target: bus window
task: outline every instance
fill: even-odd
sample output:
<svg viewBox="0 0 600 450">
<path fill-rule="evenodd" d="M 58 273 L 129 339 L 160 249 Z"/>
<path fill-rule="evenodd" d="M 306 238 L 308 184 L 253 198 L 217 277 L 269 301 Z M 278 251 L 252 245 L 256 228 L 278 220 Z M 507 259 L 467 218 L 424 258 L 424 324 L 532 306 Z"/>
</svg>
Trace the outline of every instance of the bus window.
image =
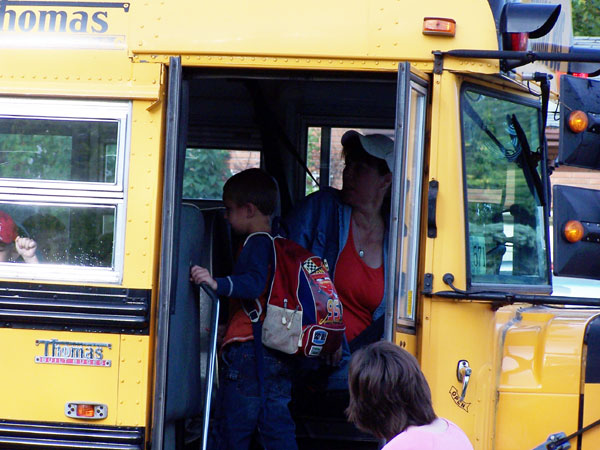
<svg viewBox="0 0 600 450">
<path fill-rule="evenodd" d="M 227 179 L 238 172 L 251 168 L 260 168 L 260 151 L 236 150 L 224 150 L 193 148 L 187 148 L 186 153 L 183 186 L 183 197 L 189 199 L 222 200 L 222 187 Z"/>
<path fill-rule="evenodd" d="M 396 323 L 408 329 L 414 329 L 416 317 L 416 307 L 418 283 L 418 275 L 419 241 L 414 237 L 419 235 L 420 222 L 422 174 L 423 170 L 427 90 L 426 86 L 411 80 L 410 93 L 407 112 L 408 116 L 408 127 L 406 147 L 402 155 L 403 176 L 399 178 L 396 170 L 396 180 L 400 179 L 402 184 L 400 188 L 402 210 L 399 215 L 401 219 L 398 231 L 399 249 L 395 265 L 395 281 L 394 292 L 397 296 L 398 301 Z"/>
<path fill-rule="evenodd" d="M 115 184 L 115 168 L 116 162 L 114 156 L 115 141 L 118 135 L 118 121 L 95 122 L 71 119 L 67 120 L 31 118 L 24 119 L 0 117 L 0 178 L 12 178 L 34 180 L 75 181 L 108 183 Z"/>
<path fill-rule="evenodd" d="M 78 266 L 105 267 L 111 268 L 113 264 L 113 242 L 116 207 L 94 205 L 72 206 L 59 206 L 35 204 L 15 204 L 0 202 L 0 210 L 9 214 L 15 222 L 19 236 L 29 237 L 35 240 L 37 244 L 37 255 L 41 264 L 68 264 Z"/>
<path fill-rule="evenodd" d="M 466 197 L 467 201 L 466 210 L 468 226 L 468 255 L 471 284 L 549 285 L 549 280 L 544 229 L 544 209 L 540 200 L 543 196 L 541 185 L 541 156 L 539 136 L 539 112 L 537 108 L 524 104 L 518 104 L 506 98 L 500 98 L 473 88 L 465 88 L 461 95 L 461 111 L 465 168 Z"/>
<path fill-rule="evenodd" d="M 342 189 L 342 175 L 344 167 L 344 161 L 342 153 L 341 137 L 347 130 L 354 129 L 363 134 L 374 134 L 379 133 L 384 134 L 393 139 L 394 135 L 393 130 L 385 129 L 345 128 L 338 128 L 313 126 L 309 126 L 307 130 L 307 165 L 313 175 L 319 182 L 319 187 L 307 172 L 305 183 L 306 186 L 305 193 L 307 196 L 321 187 L 330 186 L 338 189 Z"/>
<path fill-rule="evenodd" d="M 119 282 L 122 276 L 125 217 L 124 171 L 130 112 L 130 103 L 120 102 L 62 101 L 54 100 L 4 99 L 0 101 L 0 209 L 14 219 L 17 235 L 34 239 L 37 244 L 36 255 L 40 265 L 2 263 L 3 276 L 9 278 L 41 279 L 70 281 Z M 13 251 L 9 261 L 20 262 L 19 254 Z"/>
</svg>

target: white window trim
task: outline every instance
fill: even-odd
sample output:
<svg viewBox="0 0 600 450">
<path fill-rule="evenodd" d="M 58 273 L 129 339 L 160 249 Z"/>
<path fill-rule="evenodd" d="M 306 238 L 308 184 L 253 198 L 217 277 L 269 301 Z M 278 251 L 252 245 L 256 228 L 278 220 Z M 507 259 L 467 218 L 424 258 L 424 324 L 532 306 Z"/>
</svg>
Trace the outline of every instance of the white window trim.
<svg viewBox="0 0 600 450">
<path fill-rule="evenodd" d="M 16 98 L 0 98 L 0 117 L 47 119 L 88 121 L 107 120 L 115 120 L 119 123 L 118 130 L 115 183 L 44 180 L 28 180 L 0 178 L 0 202 L 36 206 L 52 206 L 71 207 L 75 206 L 104 207 L 115 207 L 115 232 L 113 242 L 113 268 L 89 267 L 61 264 L 0 263 L 3 278 L 23 280 L 77 282 L 120 284 L 123 278 L 126 219 L 127 187 L 132 107 L 131 102 L 116 101 L 112 102 L 79 100 L 30 99 Z"/>
</svg>

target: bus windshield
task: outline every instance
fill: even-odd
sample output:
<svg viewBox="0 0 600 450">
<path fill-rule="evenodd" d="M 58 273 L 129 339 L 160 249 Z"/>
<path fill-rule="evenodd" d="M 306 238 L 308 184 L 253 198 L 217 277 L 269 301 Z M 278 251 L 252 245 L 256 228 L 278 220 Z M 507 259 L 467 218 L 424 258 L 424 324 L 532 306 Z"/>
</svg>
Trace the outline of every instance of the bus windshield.
<svg viewBox="0 0 600 450">
<path fill-rule="evenodd" d="M 541 159 L 539 111 L 536 107 L 497 96 L 474 87 L 466 87 L 461 93 L 461 119 L 465 167 L 466 211 L 468 227 L 468 268 L 471 284 L 500 285 L 549 285 L 549 280 L 544 221 L 544 208 L 542 204 Z"/>
</svg>

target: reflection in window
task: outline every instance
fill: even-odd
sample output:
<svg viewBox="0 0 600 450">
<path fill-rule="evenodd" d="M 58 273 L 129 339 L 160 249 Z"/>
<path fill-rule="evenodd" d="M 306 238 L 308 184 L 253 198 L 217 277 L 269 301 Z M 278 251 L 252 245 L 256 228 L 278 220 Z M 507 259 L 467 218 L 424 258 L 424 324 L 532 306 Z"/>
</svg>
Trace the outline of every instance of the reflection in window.
<svg viewBox="0 0 600 450">
<path fill-rule="evenodd" d="M 469 244 L 470 273 L 472 283 L 503 284 L 548 284 L 548 265 L 546 257 L 546 241 L 544 233 L 544 209 L 542 205 L 541 154 L 539 135 L 539 111 L 533 107 L 490 96 L 474 90 L 463 90 L 461 101 L 463 141 L 465 157 L 465 166 Z"/>
<path fill-rule="evenodd" d="M 190 199 L 203 199 L 222 200 L 222 187 L 229 177 L 248 168 L 260 168 L 260 151 L 203 149 L 197 148 L 187 148 L 186 153 L 183 184 L 183 197 Z"/>
<path fill-rule="evenodd" d="M 115 183 L 116 149 L 119 127 L 118 121 L 61 120 L 57 119 L 18 119 L 10 117 L 0 117 L 0 178 L 20 179 Z"/>
<path fill-rule="evenodd" d="M 84 206 L 69 206 L 29 205 L 5 203 L 0 203 L 0 210 L 10 216 L 16 226 L 16 235 L 33 239 L 37 244 L 37 256 L 40 264 L 65 264 L 77 266 L 98 267 L 113 267 L 113 247 L 116 211 L 116 207 Z M 12 261 L 20 262 L 21 258 L 14 251 Z"/>
</svg>

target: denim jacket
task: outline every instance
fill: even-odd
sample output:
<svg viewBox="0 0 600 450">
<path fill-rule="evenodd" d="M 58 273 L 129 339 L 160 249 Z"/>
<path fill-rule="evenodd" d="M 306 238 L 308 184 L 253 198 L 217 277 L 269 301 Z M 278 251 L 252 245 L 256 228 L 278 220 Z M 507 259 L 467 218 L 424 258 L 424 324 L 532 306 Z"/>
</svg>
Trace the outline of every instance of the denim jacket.
<svg viewBox="0 0 600 450">
<path fill-rule="evenodd" d="M 330 275 L 334 278 L 337 260 L 347 241 L 349 232 L 352 208 L 341 201 L 340 191 L 331 187 L 327 187 L 310 195 L 301 201 L 285 219 L 282 223 L 282 234 L 301 245 L 315 254 L 325 259 L 329 266 Z M 386 227 L 383 245 L 383 260 L 385 276 L 384 280 L 387 281 L 388 229 L 389 225 L 387 219 L 385 223 Z M 383 298 L 373 314 L 372 319 L 375 320 L 383 316 L 385 309 L 385 300 L 389 286 L 385 286 Z"/>
</svg>

